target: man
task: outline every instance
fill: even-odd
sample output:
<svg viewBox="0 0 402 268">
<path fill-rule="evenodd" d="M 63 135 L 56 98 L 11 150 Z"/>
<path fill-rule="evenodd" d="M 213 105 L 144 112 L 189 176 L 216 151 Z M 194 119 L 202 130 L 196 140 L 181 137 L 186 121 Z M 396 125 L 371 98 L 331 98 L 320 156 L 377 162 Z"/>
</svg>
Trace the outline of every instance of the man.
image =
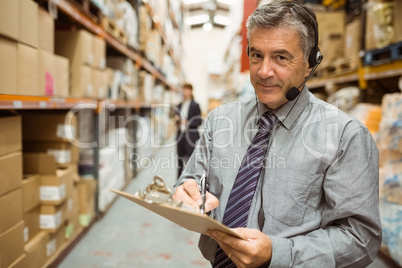
<svg viewBox="0 0 402 268">
<path fill-rule="evenodd" d="M 249 18 L 247 24 L 249 48 L 250 78 L 258 100 L 230 103 L 218 107 L 209 114 L 205 126 L 205 130 L 187 166 L 175 188 L 174 199 L 188 204 L 197 209 L 201 202 L 198 184 L 203 170 L 208 172 L 208 188 L 205 207 L 210 216 L 234 229 L 244 240 L 213 230 L 209 230 L 209 236 L 201 236 L 199 246 L 204 256 L 216 267 L 302 267 L 365 267 L 374 260 L 381 242 L 381 227 L 378 203 L 378 150 L 367 128 L 358 121 L 334 107 L 314 97 L 304 85 L 322 58 L 318 48 L 318 32 L 315 14 L 309 9 L 289 1 L 277 1 L 258 8 Z M 262 165 L 252 156 L 265 152 Z M 256 139 L 265 132 L 259 128 L 269 132 L 262 142 Z M 257 168 L 257 181 L 247 180 L 254 175 Z M 246 198 L 251 198 L 247 204 L 241 204 Z M 246 215 L 245 223 L 238 224 Z M 242 215 L 233 214 L 242 209 Z M 261 147 L 258 153 L 251 150 Z"/>
<path fill-rule="evenodd" d="M 176 141 L 177 141 L 178 165 L 178 178 L 181 174 L 189 157 L 190 157 L 195 147 L 196 142 L 200 138 L 199 133 L 197 128 L 201 125 L 202 121 L 200 107 L 198 103 L 194 101 L 194 98 L 192 92 L 194 87 L 189 83 L 185 83 L 182 88 L 182 94 L 183 98 L 182 102 L 178 105 L 175 111 L 175 118 L 178 129 Z"/>
</svg>

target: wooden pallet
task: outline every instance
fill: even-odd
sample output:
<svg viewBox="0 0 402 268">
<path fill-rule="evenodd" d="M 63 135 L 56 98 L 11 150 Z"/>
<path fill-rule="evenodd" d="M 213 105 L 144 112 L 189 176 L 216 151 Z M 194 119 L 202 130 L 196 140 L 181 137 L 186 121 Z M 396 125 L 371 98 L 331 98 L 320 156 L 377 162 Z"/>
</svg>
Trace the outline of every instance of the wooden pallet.
<svg viewBox="0 0 402 268">
<path fill-rule="evenodd" d="M 328 65 L 321 68 L 319 75 L 321 77 L 329 77 L 336 76 L 349 73 L 357 70 L 358 66 L 358 60 L 357 58 L 353 59 L 346 59 L 342 58 L 342 59 L 335 60 L 335 61 Z"/>
<path fill-rule="evenodd" d="M 383 48 L 370 50 L 366 51 L 364 59 L 364 65 L 367 66 L 374 66 L 383 64 L 402 59 L 402 42 L 397 42 L 399 43 L 395 43 Z"/>
<path fill-rule="evenodd" d="M 77 7 L 84 13 L 94 21 L 95 23 L 99 24 L 103 21 L 102 20 L 103 15 L 101 9 L 94 3 L 90 0 L 67 0 L 70 2 L 75 6 Z"/>
<path fill-rule="evenodd" d="M 112 35 L 123 44 L 127 44 L 127 40 L 128 40 L 127 36 L 124 30 L 117 26 L 114 20 L 110 18 L 106 17 L 103 17 L 102 22 L 102 26 L 106 32 L 107 30 L 107 32 Z"/>
</svg>

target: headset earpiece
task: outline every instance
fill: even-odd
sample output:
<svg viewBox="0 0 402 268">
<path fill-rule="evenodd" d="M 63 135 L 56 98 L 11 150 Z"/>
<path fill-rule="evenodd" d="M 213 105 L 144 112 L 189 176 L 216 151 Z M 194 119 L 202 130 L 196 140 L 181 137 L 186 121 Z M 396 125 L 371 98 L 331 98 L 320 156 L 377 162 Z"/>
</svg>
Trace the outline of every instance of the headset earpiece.
<svg viewBox="0 0 402 268">
<path fill-rule="evenodd" d="M 247 44 L 247 48 L 246 52 L 248 57 L 249 57 L 249 46 Z"/>
<path fill-rule="evenodd" d="M 321 63 L 323 57 L 318 47 L 316 46 L 312 48 L 310 53 L 309 56 L 308 63 L 309 61 L 309 67 L 313 67 Z"/>
<path fill-rule="evenodd" d="M 309 65 L 309 67 L 314 67 L 316 64 L 317 54 L 316 47 L 313 47 L 310 52 L 308 61 Z"/>
<path fill-rule="evenodd" d="M 308 61 L 309 63 L 309 67 L 315 67 L 315 66 L 320 64 L 323 58 L 323 57 L 318 47 L 317 46 L 313 48 L 312 48 L 310 53 Z"/>
<path fill-rule="evenodd" d="M 323 58 L 323 56 L 320 51 L 318 47 L 317 46 L 316 61 L 316 65 L 319 65 L 321 62 Z"/>
</svg>

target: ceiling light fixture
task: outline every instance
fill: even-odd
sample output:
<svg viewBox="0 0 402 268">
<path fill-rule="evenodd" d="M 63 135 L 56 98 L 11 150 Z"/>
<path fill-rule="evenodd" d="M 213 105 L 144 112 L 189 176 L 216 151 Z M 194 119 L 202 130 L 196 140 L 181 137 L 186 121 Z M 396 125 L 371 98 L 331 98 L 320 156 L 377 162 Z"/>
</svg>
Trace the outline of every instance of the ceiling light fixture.
<svg viewBox="0 0 402 268">
<path fill-rule="evenodd" d="M 226 26 L 230 24 L 231 20 L 229 17 L 221 15 L 215 15 L 213 19 L 214 23 Z"/>
<path fill-rule="evenodd" d="M 213 26 L 211 22 L 209 21 L 205 23 L 204 23 L 202 27 L 205 32 L 210 32 L 212 30 Z"/>
<path fill-rule="evenodd" d="M 185 20 L 185 24 L 188 25 L 201 24 L 205 23 L 209 21 L 209 15 L 207 14 L 202 14 L 200 15 L 199 15 L 188 17 Z"/>
</svg>

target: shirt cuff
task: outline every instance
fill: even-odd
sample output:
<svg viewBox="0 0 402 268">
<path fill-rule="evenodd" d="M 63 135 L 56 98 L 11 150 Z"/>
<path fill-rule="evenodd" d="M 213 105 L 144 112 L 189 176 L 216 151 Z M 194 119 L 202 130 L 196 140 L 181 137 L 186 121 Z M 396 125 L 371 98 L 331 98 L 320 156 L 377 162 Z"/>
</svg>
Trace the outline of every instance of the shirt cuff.
<svg viewBox="0 0 402 268">
<path fill-rule="evenodd" d="M 290 267 L 291 259 L 291 247 L 289 239 L 274 237 L 270 236 L 271 241 L 272 245 L 272 255 L 269 267 L 282 267 L 286 268 Z"/>
</svg>

